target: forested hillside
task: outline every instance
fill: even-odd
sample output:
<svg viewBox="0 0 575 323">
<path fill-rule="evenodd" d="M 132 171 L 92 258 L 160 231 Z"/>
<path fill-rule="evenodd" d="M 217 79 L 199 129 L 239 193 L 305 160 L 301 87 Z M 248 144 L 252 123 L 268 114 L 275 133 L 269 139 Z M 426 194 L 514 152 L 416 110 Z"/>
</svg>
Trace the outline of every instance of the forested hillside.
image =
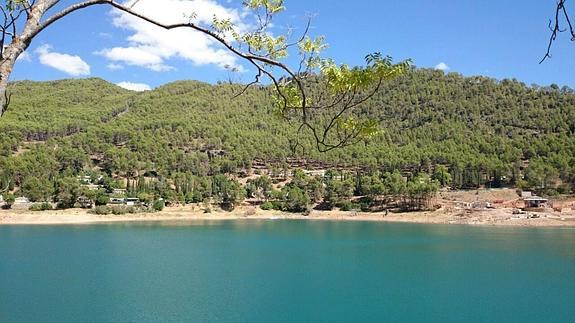
<svg viewBox="0 0 575 323">
<path fill-rule="evenodd" d="M 256 165 L 278 170 L 294 167 L 348 169 L 355 174 L 398 171 L 409 178 L 420 173 L 433 174 L 438 169 L 449 169 L 450 181 L 441 183 L 459 188 L 514 186 L 543 189 L 550 193 L 571 191 L 575 182 L 575 94 L 569 88 L 527 86 L 515 80 L 498 81 L 483 77 L 465 77 L 433 70 L 416 70 L 387 84 L 362 110 L 360 114 L 380 121 L 382 132 L 375 137 L 351 147 L 320 154 L 309 144 L 304 151 L 293 155 L 288 142 L 294 138 L 295 126 L 275 115 L 270 89 L 254 88 L 234 99 L 242 86 L 226 84 L 211 85 L 194 81 L 175 82 L 151 91 L 138 93 L 125 90 L 99 79 L 69 80 L 46 82 L 17 82 L 10 85 L 12 96 L 10 109 L 0 121 L 0 185 L 23 195 L 30 186 L 43 186 L 57 190 L 60 182 L 82 175 L 103 176 L 119 186 L 125 186 L 123 179 L 127 178 L 140 185 L 159 185 L 176 192 L 181 190 L 180 184 L 194 178 L 211 178 L 217 174 L 246 175 Z"/>
</svg>

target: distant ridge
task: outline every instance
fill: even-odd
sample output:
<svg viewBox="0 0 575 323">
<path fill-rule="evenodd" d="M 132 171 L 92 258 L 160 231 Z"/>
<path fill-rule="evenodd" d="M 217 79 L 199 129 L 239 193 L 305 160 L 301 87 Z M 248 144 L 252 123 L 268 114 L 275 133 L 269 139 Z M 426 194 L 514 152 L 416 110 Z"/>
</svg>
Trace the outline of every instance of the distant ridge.
<svg viewBox="0 0 575 323">
<path fill-rule="evenodd" d="M 71 148 L 84 157 L 100 155 L 113 160 L 115 153 L 128 156 L 137 162 L 139 168 L 163 172 L 167 175 L 177 171 L 201 172 L 210 167 L 240 169 L 256 160 L 276 160 L 292 156 L 288 145 L 294 134 L 294 126 L 275 116 L 268 89 L 253 89 L 234 99 L 242 85 L 213 85 L 197 81 L 176 81 L 145 92 L 128 91 L 99 78 L 42 82 L 20 81 L 11 83 L 12 103 L 9 111 L 0 121 L 0 151 L 2 156 L 9 156 L 28 141 L 51 141 L 50 145 Z M 361 115 L 381 121 L 382 134 L 377 137 L 355 146 L 322 154 L 316 152 L 305 138 L 306 150 L 297 157 L 339 165 L 388 170 L 405 169 L 415 171 L 428 171 L 438 164 L 446 165 L 453 174 L 456 187 L 472 187 L 491 179 L 517 182 L 530 164 L 546 177 L 558 179 L 558 185 L 573 185 L 575 173 L 575 96 L 570 88 L 528 86 L 515 80 L 496 80 L 485 77 L 463 77 L 457 74 L 419 68 L 404 77 L 385 84 L 380 93 L 361 110 Z M 225 156 L 209 163 L 207 150 L 225 150 Z"/>
</svg>

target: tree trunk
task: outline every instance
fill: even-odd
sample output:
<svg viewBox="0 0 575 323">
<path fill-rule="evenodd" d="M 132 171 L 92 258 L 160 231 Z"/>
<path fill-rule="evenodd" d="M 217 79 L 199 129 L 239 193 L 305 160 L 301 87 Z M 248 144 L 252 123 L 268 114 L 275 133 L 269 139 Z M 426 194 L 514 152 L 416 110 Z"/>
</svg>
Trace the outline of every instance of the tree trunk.
<svg viewBox="0 0 575 323">
<path fill-rule="evenodd" d="M 4 58 L 0 62 L 0 116 L 1 118 L 8 106 L 9 102 L 9 93 L 7 92 L 7 88 L 9 77 L 13 69 L 14 64 L 17 56 L 13 58 L 7 55 L 7 52 L 13 52 L 13 50 L 9 50 L 12 44 L 8 46 L 4 52 Z"/>
<path fill-rule="evenodd" d="M 7 91 L 7 85 L 15 63 L 17 59 L 29 46 L 33 38 L 38 32 L 40 29 L 41 23 L 41 19 L 44 14 L 56 1 L 50 0 L 39 0 L 31 9 L 21 33 L 13 37 L 10 44 L 5 48 L 0 59 L 0 117 L 2 116 L 9 104 L 9 94 Z"/>
</svg>

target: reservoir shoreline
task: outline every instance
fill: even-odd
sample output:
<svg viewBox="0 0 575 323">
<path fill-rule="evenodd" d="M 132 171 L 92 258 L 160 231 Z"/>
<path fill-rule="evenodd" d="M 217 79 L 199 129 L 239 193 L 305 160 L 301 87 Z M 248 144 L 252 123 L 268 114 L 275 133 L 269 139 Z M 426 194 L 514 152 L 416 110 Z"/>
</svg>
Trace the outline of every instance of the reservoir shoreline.
<svg viewBox="0 0 575 323">
<path fill-rule="evenodd" d="M 88 213 L 86 209 L 77 209 L 46 211 L 10 210 L 0 210 L 0 225 L 73 225 L 107 223 L 136 222 L 148 222 L 207 221 L 230 220 L 320 220 L 343 221 L 362 221 L 437 224 L 454 224 L 492 226 L 545 227 L 575 227 L 575 215 L 567 215 L 556 212 L 550 212 L 516 215 L 512 214 L 512 209 L 479 210 L 471 212 L 456 210 L 441 209 L 434 211 L 398 213 L 372 212 L 350 212 L 336 210 L 328 211 L 318 211 L 314 210 L 308 215 L 275 211 L 265 211 L 255 207 L 241 206 L 230 212 L 221 210 L 217 210 L 207 213 L 197 206 L 189 205 L 176 207 L 166 207 L 162 212 L 115 215 L 100 215 Z M 536 218 L 529 217 L 536 214 Z"/>
</svg>

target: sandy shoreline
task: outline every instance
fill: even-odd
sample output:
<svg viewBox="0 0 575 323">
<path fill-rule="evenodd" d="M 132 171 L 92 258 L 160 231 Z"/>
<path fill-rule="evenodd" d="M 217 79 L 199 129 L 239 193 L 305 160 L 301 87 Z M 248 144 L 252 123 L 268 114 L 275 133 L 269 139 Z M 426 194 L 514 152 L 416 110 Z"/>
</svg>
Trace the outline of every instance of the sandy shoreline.
<svg viewBox="0 0 575 323">
<path fill-rule="evenodd" d="M 91 214 L 82 209 L 77 209 L 35 212 L 24 210 L 0 210 L 0 225 L 72 225 L 106 223 L 123 222 L 149 222 L 153 221 L 170 222 L 203 220 L 207 221 L 228 220 L 273 220 L 278 219 L 311 220 L 358 221 L 396 222 L 415 223 L 442 224 L 459 224 L 493 226 L 518 226 L 541 227 L 575 226 L 575 215 L 565 215 L 553 213 L 539 213 L 539 218 L 529 218 L 525 215 L 513 215 L 511 209 L 485 210 L 470 212 L 439 210 L 430 212 L 390 213 L 386 216 L 382 213 L 345 212 L 336 210 L 332 211 L 314 211 L 308 216 L 297 214 L 274 211 L 266 211 L 252 207 L 243 206 L 229 212 L 219 210 L 209 213 L 205 213 L 196 206 L 185 206 L 181 207 L 170 207 L 161 212 L 119 215 L 101 215 Z"/>
</svg>

